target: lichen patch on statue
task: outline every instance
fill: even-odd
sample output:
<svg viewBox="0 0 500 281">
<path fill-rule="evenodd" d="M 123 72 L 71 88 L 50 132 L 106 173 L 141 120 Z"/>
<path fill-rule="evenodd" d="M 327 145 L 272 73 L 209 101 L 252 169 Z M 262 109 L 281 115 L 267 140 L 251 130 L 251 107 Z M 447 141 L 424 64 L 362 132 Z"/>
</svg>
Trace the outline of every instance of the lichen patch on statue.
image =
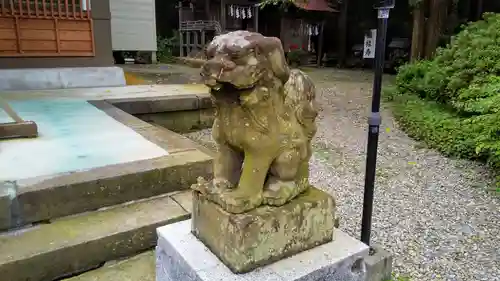
<svg viewBox="0 0 500 281">
<path fill-rule="evenodd" d="M 192 188 L 202 193 L 230 213 L 244 213 L 265 204 L 273 206 L 282 206 L 309 188 L 309 160 L 311 156 L 311 141 L 316 131 L 315 120 L 318 112 L 315 102 L 315 87 L 310 78 L 300 70 L 290 70 L 286 62 L 281 42 L 276 38 L 246 31 L 235 31 L 215 37 L 207 49 L 208 60 L 202 68 L 201 75 L 204 82 L 210 89 L 216 105 L 216 116 L 213 127 L 213 137 L 219 147 L 214 164 L 214 180 L 210 182 L 200 179 Z"/>
<path fill-rule="evenodd" d="M 228 46 L 238 47 L 244 49 L 242 48 L 247 48 L 251 43 L 250 41 L 246 39 L 247 36 L 251 36 L 253 34 L 247 31 L 236 31 L 227 34 L 215 37 L 211 43 L 210 42 L 209 48 L 215 48 L 220 52 L 224 51 L 224 49 Z"/>
</svg>

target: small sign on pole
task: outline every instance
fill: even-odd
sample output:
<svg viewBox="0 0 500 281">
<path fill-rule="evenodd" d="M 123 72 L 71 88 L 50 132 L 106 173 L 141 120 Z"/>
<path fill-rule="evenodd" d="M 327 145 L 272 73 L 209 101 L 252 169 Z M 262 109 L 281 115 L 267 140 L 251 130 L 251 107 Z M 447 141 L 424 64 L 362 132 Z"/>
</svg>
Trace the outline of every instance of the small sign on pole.
<svg viewBox="0 0 500 281">
<path fill-rule="evenodd" d="M 389 8 L 382 8 L 378 10 L 378 18 L 381 19 L 387 19 L 389 18 L 389 14 L 390 12 Z"/>
<path fill-rule="evenodd" d="M 375 57 L 377 30 L 378 29 L 371 29 L 365 36 L 364 41 L 364 45 L 363 58 L 366 59 L 374 59 Z"/>
</svg>

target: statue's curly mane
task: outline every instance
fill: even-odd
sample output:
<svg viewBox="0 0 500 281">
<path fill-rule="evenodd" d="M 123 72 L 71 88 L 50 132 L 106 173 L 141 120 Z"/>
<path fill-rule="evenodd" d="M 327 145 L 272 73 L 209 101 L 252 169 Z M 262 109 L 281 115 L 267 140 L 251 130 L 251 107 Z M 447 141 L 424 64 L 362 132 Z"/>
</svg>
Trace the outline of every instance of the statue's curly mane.
<svg viewBox="0 0 500 281">
<path fill-rule="evenodd" d="M 310 141 L 314 136 L 316 132 L 316 127 L 315 120 L 318 114 L 318 108 L 315 100 L 316 96 L 316 89 L 311 79 L 300 70 L 292 70 L 289 78 L 284 87 L 284 103 L 294 110 L 297 121 L 301 124 L 305 131 L 306 137 L 307 135 Z"/>
</svg>

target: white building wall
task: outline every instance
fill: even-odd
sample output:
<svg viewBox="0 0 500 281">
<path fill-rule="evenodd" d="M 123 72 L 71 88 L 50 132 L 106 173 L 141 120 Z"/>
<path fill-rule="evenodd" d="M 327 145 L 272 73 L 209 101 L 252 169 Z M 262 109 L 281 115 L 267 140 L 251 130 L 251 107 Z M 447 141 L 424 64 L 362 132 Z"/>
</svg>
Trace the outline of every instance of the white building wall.
<svg viewBox="0 0 500 281">
<path fill-rule="evenodd" d="M 156 51 L 157 48 L 156 39 L 155 0 L 110 0 L 111 20 L 112 42 L 113 50 L 120 51 Z"/>
</svg>

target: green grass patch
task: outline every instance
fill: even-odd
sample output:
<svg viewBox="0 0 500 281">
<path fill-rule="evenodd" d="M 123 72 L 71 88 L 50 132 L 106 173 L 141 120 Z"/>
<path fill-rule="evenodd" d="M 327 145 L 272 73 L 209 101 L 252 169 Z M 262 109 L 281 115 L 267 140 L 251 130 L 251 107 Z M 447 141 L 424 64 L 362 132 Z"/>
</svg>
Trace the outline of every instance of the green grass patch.
<svg viewBox="0 0 500 281">
<path fill-rule="evenodd" d="M 396 276 L 395 273 L 392 273 L 392 278 L 388 280 L 384 280 L 387 281 L 412 281 L 410 277 L 404 276 Z"/>
<path fill-rule="evenodd" d="M 489 139 L 485 137 L 491 129 L 498 125 L 487 122 L 482 122 L 484 118 L 480 116 L 465 117 L 460 115 L 435 101 L 423 99 L 415 95 L 407 94 L 395 94 L 388 89 L 385 95 L 394 116 L 402 129 L 411 137 L 424 143 L 427 147 L 435 149 L 447 156 L 475 160 L 489 164 L 497 175 L 497 182 L 496 193 L 500 192 L 500 162 L 498 156 L 499 150 L 495 147 L 497 140 L 494 136 Z M 494 149 L 482 150 L 481 147 L 486 147 L 489 142 Z"/>
<path fill-rule="evenodd" d="M 480 158 L 476 153 L 476 142 L 474 141 L 478 136 L 474 129 L 465 125 L 468 121 L 445 109 L 434 101 L 427 101 L 413 95 L 399 95 L 391 98 L 391 108 L 394 116 L 400 125 L 410 137 L 422 141 L 429 147 L 437 149 L 444 154 L 448 156 L 474 158 Z"/>
</svg>

